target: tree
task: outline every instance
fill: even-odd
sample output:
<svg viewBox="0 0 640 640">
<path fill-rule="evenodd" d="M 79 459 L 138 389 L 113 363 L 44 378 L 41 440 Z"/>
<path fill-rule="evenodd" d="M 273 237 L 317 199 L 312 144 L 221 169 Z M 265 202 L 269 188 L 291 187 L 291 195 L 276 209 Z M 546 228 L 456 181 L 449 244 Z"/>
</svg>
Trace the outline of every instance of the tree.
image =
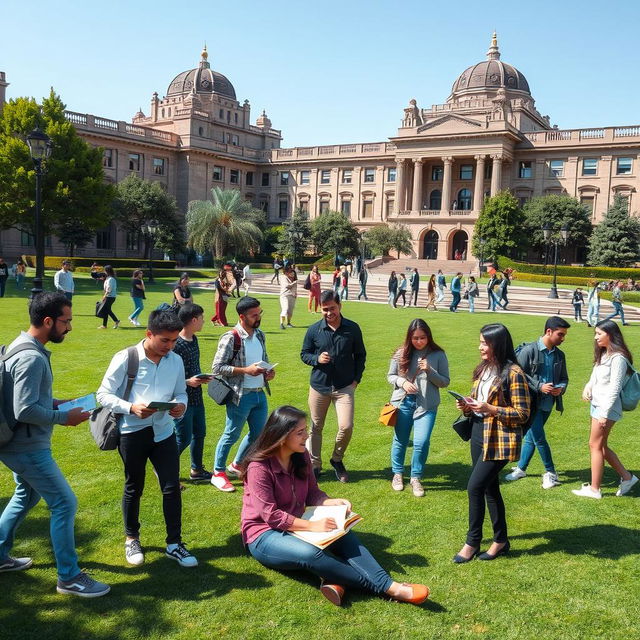
<svg viewBox="0 0 640 640">
<path fill-rule="evenodd" d="M 518 201 L 510 192 L 505 190 L 492 197 L 485 199 L 483 207 L 474 228 L 472 250 L 473 256 L 496 259 L 500 255 L 511 256 L 525 245 L 525 235 L 523 231 L 524 217 Z M 482 248 L 480 242 L 481 238 L 484 242 Z"/>
<path fill-rule="evenodd" d="M 278 235 L 277 248 L 278 252 L 286 256 L 290 256 L 296 259 L 304 255 L 310 245 L 311 239 L 311 226 L 308 220 L 308 215 L 301 209 L 297 209 L 290 220 L 286 221 L 282 226 Z M 297 233 L 301 236 L 299 238 L 295 237 Z"/>
<path fill-rule="evenodd" d="M 412 238 L 409 228 L 403 224 L 397 223 L 392 225 L 391 229 L 393 236 L 393 243 L 392 247 L 397 253 L 397 258 L 399 259 L 401 254 L 406 255 L 411 254 L 413 249 Z"/>
<path fill-rule="evenodd" d="M 608 210 L 602 222 L 596 226 L 590 238 L 588 260 L 589 264 L 595 266 L 620 267 L 628 267 L 637 261 L 640 256 L 639 244 L 640 240 L 640 222 L 637 218 L 629 216 L 628 201 L 620 195 L 616 195 L 613 204 Z"/>
<path fill-rule="evenodd" d="M 359 251 L 359 246 L 360 236 L 357 229 L 342 213 L 335 211 L 326 211 L 312 221 L 312 236 L 313 242 L 317 249 L 321 253 L 331 253 L 347 255 L 356 255 Z"/>
<path fill-rule="evenodd" d="M 215 187 L 211 190 L 212 200 L 190 202 L 187 214 L 187 225 L 188 245 L 200 253 L 211 250 L 215 258 L 222 258 L 231 251 L 242 255 L 259 249 L 263 234 L 256 222 L 260 215 L 264 218 L 264 213 L 254 208 L 251 203 L 246 201 L 237 189 L 225 190 Z"/>
<path fill-rule="evenodd" d="M 25 138 L 37 125 L 51 138 L 53 145 L 52 154 L 46 162 L 42 185 L 42 223 L 44 234 L 56 234 L 67 247 L 70 254 L 91 240 L 95 231 L 109 223 L 114 187 L 106 183 L 102 166 L 102 149 L 93 147 L 80 138 L 72 124 L 66 120 L 64 113 L 65 105 L 52 88 L 50 94 L 39 106 L 33 98 L 19 98 L 10 100 L 4 107 L 0 120 L 0 228 L 21 228 L 35 235 L 33 210 L 35 202 L 35 170 Z"/>
<path fill-rule="evenodd" d="M 377 255 L 388 256 L 390 251 L 394 248 L 395 236 L 394 230 L 388 224 L 384 223 L 375 226 L 366 231 L 363 238 L 367 244 L 372 254 Z"/>
</svg>

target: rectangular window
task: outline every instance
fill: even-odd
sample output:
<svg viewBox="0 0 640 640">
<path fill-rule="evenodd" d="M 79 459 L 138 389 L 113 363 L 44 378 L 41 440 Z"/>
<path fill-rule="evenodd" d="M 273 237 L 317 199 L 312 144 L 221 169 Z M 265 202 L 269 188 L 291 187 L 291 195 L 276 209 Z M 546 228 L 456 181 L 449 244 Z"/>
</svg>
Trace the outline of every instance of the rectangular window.
<svg viewBox="0 0 640 640">
<path fill-rule="evenodd" d="M 349 217 L 351 213 L 351 200 L 342 200 L 341 203 L 341 212 L 347 217 Z"/>
<path fill-rule="evenodd" d="M 484 175 L 485 180 L 491 179 L 492 177 L 492 171 L 493 165 L 492 163 L 489 163 L 485 164 L 485 177 Z"/>
<path fill-rule="evenodd" d="M 111 239 L 112 235 L 110 226 L 109 226 L 97 232 L 96 237 L 96 249 L 111 249 Z"/>
<path fill-rule="evenodd" d="M 265 187 L 269 186 L 270 182 L 270 176 L 269 172 L 262 172 L 261 181 L 261 186 Z"/>
<path fill-rule="evenodd" d="M 387 182 L 394 182 L 396 181 L 397 169 L 396 167 L 392 167 L 387 169 Z"/>
<path fill-rule="evenodd" d="M 343 169 L 342 174 L 342 183 L 345 184 L 351 184 L 352 182 L 352 169 Z"/>
<path fill-rule="evenodd" d="M 301 170 L 299 173 L 299 184 L 303 185 L 307 185 L 310 184 L 310 171 L 308 170 Z"/>
<path fill-rule="evenodd" d="M 103 167 L 108 168 L 114 168 L 114 149 L 104 149 L 103 154 Z"/>
<path fill-rule="evenodd" d="M 286 200 L 280 200 L 279 203 L 279 218 L 282 219 L 287 218 L 288 214 L 288 201 Z"/>
<path fill-rule="evenodd" d="M 141 164 L 141 158 L 140 154 L 134 153 L 129 153 L 128 156 L 129 166 L 129 170 L 132 171 L 139 172 Z"/>
<path fill-rule="evenodd" d="M 436 165 L 432 166 L 431 176 L 431 180 L 434 181 L 440 181 L 443 179 L 443 175 L 444 167 L 441 165 Z"/>
<path fill-rule="evenodd" d="M 386 202 L 386 213 L 387 217 L 392 216 L 394 211 L 395 204 L 395 200 L 393 199 L 388 199 Z"/>
<path fill-rule="evenodd" d="M 459 175 L 461 180 L 469 180 L 473 179 L 473 165 L 468 164 L 460 165 L 460 171 Z"/>
<path fill-rule="evenodd" d="M 309 211 L 309 201 L 307 200 L 301 200 L 299 206 L 300 211 L 308 215 Z"/>
<path fill-rule="evenodd" d="M 329 210 L 329 201 L 325 200 L 321 200 L 319 204 L 319 210 L 320 214 L 321 214 Z"/>
<path fill-rule="evenodd" d="M 128 231 L 126 234 L 126 249 L 130 251 L 139 251 L 139 233 L 135 232 Z"/>
<path fill-rule="evenodd" d="M 519 169 L 518 178 L 525 179 L 532 178 L 532 161 L 520 161 L 519 164 Z"/>
<path fill-rule="evenodd" d="M 232 145 L 235 146 L 239 146 L 239 136 L 237 135 L 232 135 L 231 142 Z"/>
<path fill-rule="evenodd" d="M 35 244 L 35 237 L 31 234 L 26 231 L 22 230 L 21 233 L 21 246 L 28 247 L 34 246 Z"/>
<path fill-rule="evenodd" d="M 593 216 L 594 202 L 594 198 L 589 196 L 584 196 L 580 198 L 580 203 L 587 208 L 591 216 L 592 214 Z"/>
<path fill-rule="evenodd" d="M 231 184 L 239 184 L 240 180 L 240 171 L 237 169 L 231 169 L 230 172 L 229 176 L 229 180 Z"/>
<path fill-rule="evenodd" d="M 247 186 L 252 186 L 253 184 L 254 176 L 254 172 L 252 171 L 247 171 L 245 177 L 245 182 Z"/>
<path fill-rule="evenodd" d="M 288 171 L 284 171 L 280 172 L 280 186 L 288 186 L 289 182 L 289 175 L 290 175 Z"/>
<path fill-rule="evenodd" d="M 564 173 L 564 160 L 552 160 L 549 162 L 550 176 L 555 178 L 563 177 Z"/>
<path fill-rule="evenodd" d="M 618 157 L 617 160 L 617 167 L 616 174 L 619 175 L 631 174 L 632 172 L 633 161 L 632 158 L 624 157 Z"/>
<path fill-rule="evenodd" d="M 321 181 L 320 179 L 321 184 L 328 184 L 330 183 L 330 179 L 331 171 L 329 170 L 321 170 Z"/>
<path fill-rule="evenodd" d="M 153 158 L 153 174 L 162 176 L 165 175 L 165 159 L 161 158 Z"/>
<path fill-rule="evenodd" d="M 373 218 L 373 201 L 371 200 L 364 200 L 363 202 L 362 213 L 362 218 Z"/>
<path fill-rule="evenodd" d="M 224 109 L 220 109 L 219 112 L 219 118 L 222 119 L 224 118 Z"/>
<path fill-rule="evenodd" d="M 237 124 L 238 124 L 238 114 L 236 113 L 234 113 L 234 123 Z"/>
<path fill-rule="evenodd" d="M 375 181 L 375 169 L 371 168 L 365 168 L 364 173 L 364 182 L 367 183 L 374 183 Z"/>
<path fill-rule="evenodd" d="M 583 158 L 582 163 L 582 176 L 588 176 L 597 175 L 597 170 L 598 158 Z"/>
<path fill-rule="evenodd" d="M 222 182 L 224 179 L 224 168 L 220 166 L 215 165 L 214 164 L 212 177 L 213 181 Z"/>
</svg>

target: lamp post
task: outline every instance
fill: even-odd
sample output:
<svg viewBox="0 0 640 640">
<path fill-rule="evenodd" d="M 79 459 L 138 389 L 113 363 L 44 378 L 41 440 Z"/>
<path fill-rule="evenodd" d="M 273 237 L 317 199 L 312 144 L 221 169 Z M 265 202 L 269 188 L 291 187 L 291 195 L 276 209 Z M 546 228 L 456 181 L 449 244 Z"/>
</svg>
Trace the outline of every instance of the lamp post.
<svg viewBox="0 0 640 640">
<path fill-rule="evenodd" d="M 42 187 L 42 177 L 44 172 L 43 163 L 51 154 L 52 148 L 52 140 L 37 126 L 27 137 L 26 139 L 35 168 L 36 176 L 36 187 L 35 210 L 34 225 L 35 239 L 36 269 L 31 296 L 32 298 L 43 291 L 44 263 L 44 234 L 42 226 L 42 201 L 41 197 Z"/>
<path fill-rule="evenodd" d="M 294 265 L 296 264 L 297 254 L 297 245 L 302 239 L 304 235 L 303 231 L 299 230 L 293 230 L 289 232 L 292 240 L 293 250 L 293 261 Z"/>
<path fill-rule="evenodd" d="M 148 239 L 149 247 L 149 265 L 148 269 L 149 271 L 148 284 L 154 284 L 153 271 L 153 259 L 154 237 L 158 228 L 158 224 L 156 220 L 151 220 L 142 225 L 142 231 Z"/>
<path fill-rule="evenodd" d="M 557 268 L 558 246 L 562 240 L 563 245 L 567 242 L 569 230 L 567 223 L 564 223 L 559 230 L 554 228 L 547 222 L 542 227 L 545 242 L 549 245 L 551 242 L 554 246 L 553 280 L 551 289 L 548 298 L 553 299 L 558 299 L 559 297 L 557 287 Z M 561 235 L 561 241 L 557 236 L 558 235 L 552 237 L 552 233 L 559 231 Z"/>
<path fill-rule="evenodd" d="M 481 277 L 482 277 L 484 262 L 484 248 L 487 240 L 481 237 L 478 240 L 480 251 L 479 275 Z"/>
</svg>

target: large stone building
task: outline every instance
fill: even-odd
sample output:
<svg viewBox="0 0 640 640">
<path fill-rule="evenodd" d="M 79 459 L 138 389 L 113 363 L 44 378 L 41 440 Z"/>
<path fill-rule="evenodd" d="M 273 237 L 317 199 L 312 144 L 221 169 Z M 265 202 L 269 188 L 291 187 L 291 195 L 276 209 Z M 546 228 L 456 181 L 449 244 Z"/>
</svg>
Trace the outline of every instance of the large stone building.
<svg viewBox="0 0 640 640">
<path fill-rule="evenodd" d="M 313 218 L 328 209 L 343 211 L 362 231 L 380 222 L 401 222 L 411 229 L 415 258 L 451 259 L 457 251 L 465 253 L 484 197 L 508 188 L 523 202 L 535 196 L 555 193 L 573 195 L 589 207 L 596 225 L 617 193 L 626 197 L 635 212 L 639 178 L 640 126 L 558 130 L 537 110 L 527 80 L 518 69 L 502 61 L 495 34 L 484 60 L 467 68 L 456 80 L 445 103 L 421 109 L 413 99 L 405 109 L 397 134 L 386 141 L 281 149 L 281 131 L 274 129 L 264 110 L 252 126 L 249 101 L 238 102 L 232 82 L 211 68 L 205 47 L 198 67 L 181 73 L 172 80 L 163 99 L 154 92 L 147 116 L 141 109 L 130 123 L 69 111 L 66 116 L 89 143 L 103 147 L 105 175 L 115 183 L 131 173 L 162 183 L 185 212 L 190 200 L 209 198 L 211 186 L 240 189 L 246 198 L 265 210 L 271 223 L 281 223 L 299 206 Z M 81 250 L 84 255 L 109 256 L 138 255 L 138 239 L 111 226 L 97 233 L 96 243 Z M 8 258 L 29 250 L 30 235 L 12 230 L 0 234 L 0 247 Z M 4 75 L 0 74 L 0 107 L 7 84 Z M 53 239 L 50 251 L 61 255 L 65 249 Z"/>
</svg>

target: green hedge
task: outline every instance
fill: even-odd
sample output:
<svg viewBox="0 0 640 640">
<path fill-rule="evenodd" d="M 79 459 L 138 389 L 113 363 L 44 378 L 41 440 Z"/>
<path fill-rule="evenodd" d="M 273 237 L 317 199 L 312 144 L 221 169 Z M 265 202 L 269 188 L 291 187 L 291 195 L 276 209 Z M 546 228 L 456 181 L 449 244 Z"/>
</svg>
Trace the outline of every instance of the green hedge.
<svg viewBox="0 0 640 640">
<path fill-rule="evenodd" d="M 70 260 L 74 268 L 79 267 L 90 267 L 95 262 L 102 266 L 109 264 L 116 268 L 143 268 L 149 264 L 149 260 L 142 258 L 101 258 L 85 257 L 45 256 L 44 260 L 46 269 L 59 269 L 63 260 Z M 176 261 L 170 260 L 153 260 L 154 269 L 159 268 L 172 269 L 176 267 Z M 35 267 L 35 255 L 23 255 L 22 258 L 29 267 Z"/>
<path fill-rule="evenodd" d="M 628 278 L 638 279 L 640 275 L 640 269 L 636 268 L 589 267 L 576 267 L 572 266 L 558 265 L 557 270 L 558 276 L 562 276 L 575 277 L 589 279 L 595 278 L 604 280 L 621 279 L 625 280 Z M 553 276 L 553 265 L 545 265 L 517 262 L 507 257 L 499 256 L 498 263 L 501 269 L 509 267 L 514 269 L 519 273 L 524 273 Z"/>
<path fill-rule="evenodd" d="M 517 281 L 529 282 L 552 283 L 553 279 L 553 276 L 525 273 L 516 269 L 514 276 L 514 285 L 517 285 Z M 563 276 L 557 275 L 557 284 L 562 285 L 571 285 L 584 287 L 588 287 L 592 279 L 591 278 L 577 277 Z M 499 263 L 501 267 L 502 269 L 502 263 Z"/>
</svg>

